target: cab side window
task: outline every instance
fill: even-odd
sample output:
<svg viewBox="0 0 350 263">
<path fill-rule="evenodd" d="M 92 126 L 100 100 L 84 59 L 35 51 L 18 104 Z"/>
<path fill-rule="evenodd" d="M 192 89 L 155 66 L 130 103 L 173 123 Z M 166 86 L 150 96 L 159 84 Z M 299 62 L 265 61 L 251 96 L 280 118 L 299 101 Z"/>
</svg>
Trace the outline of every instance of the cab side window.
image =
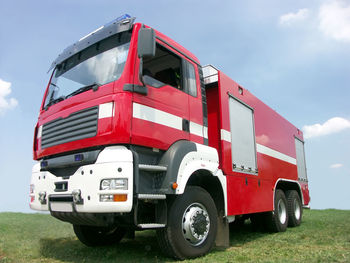
<svg viewBox="0 0 350 263">
<path fill-rule="evenodd" d="M 194 66 L 190 63 L 186 61 L 186 68 L 187 86 L 188 90 L 187 93 L 194 97 L 197 97 L 197 84 L 196 79 L 195 70 Z"/>
<path fill-rule="evenodd" d="M 149 58 L 145 58 L 143 62 L 143 72 L 144 82 L 149 85 L 156 87 L 160 87 L 165 85 L 169 85 L 180 90 L 184 89 L 182 81 L 182 67 L 181 58 L 164 47 L 156 43 L 156 53 L 154 57 Z"/>
</svg>

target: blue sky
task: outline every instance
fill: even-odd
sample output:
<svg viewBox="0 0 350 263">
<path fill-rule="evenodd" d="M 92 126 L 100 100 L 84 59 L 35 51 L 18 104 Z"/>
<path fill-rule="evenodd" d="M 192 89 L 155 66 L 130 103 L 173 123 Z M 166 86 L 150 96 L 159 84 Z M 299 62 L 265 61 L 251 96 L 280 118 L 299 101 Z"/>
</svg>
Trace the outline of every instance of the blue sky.
<svg viewBox="0 0 350 263">
<path fill-rule="evenodd" d="M 203 64 L 213 64 L 262 100 L 298 127 L 303 128 L 307 135 L 306 144 L 306 155 L 311 197 L 311 207 L 319 209 L 328 208 L 350 209 L 350 105 L 350 2 L 341 0 L 281 1 L 274 0 L 258 1 L 202 1 L 171 0 L 167 1 L 72 1 L 68 0 L 54 1 L 19 1 L 0 1 L 0 153 L 0 211 L 14 211 L 29 212 L 29 188 L 31 173 L 33 132 L 43 94 L 49 78 L 48 70 L 51 63 L 63 49 L 91 31 L 125 13 L 137 17 L 137 21 L 150 25 L 175 40 L 194 53 Z"/>
</svg>

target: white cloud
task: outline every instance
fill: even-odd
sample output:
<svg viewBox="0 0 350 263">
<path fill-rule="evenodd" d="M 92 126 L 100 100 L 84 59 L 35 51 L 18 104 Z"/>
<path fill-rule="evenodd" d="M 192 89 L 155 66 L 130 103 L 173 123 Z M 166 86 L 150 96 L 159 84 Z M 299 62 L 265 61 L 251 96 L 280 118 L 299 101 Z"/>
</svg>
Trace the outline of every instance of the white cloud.
<svg viewBox="0 0 350 263">
<path fill-rule="evenodd" d="M 304 20 L 308 17 L 309 13 L 309 10 L 306 8 L 302 8 L 304 9 L 300 9 L 295 13 L 288 13 L 281 16 L 280 15 L 279 21 L 280 25 L 284 25 L 288 26 L 293 24 Z"/>
<path fill-rule="evenodd" d="M 11 87 L 11 83 L 9 82 L 3 81 L 5 80 L 0 79 L 0 114 L 4 114 L 5 111 L 9 109 L 11 109 L 17 106 L 18 105 L 18 101 L 14 98 L 5 98 L 12 92 Z"/>
<path fill-rule="evenodd" d="M 319 27 L 320 31 L 324 33 L 325 35 L 337 40 L 341 41 L 350 42 L 350 3 L 345 1 L 337 0 L 331 0 L 320 6 L 318 18 L 319 16 L 319 23 L 320 21 Z"/>
<path fill-rule="evenodd" d="M 330 168 L 335 169 L 340 168 L 344 165 L 343 164 L 337 163 L 338 164 L 334 164 L 330 165 Z"/>
<path fill-rule="evenodd" d="M 346 119 L 338 117 L 335 117 L 328 120 L 324 123 L 323 124 L 305 125 L 303 128 L 304 136 L 306 139 L 309 138 L 321 136 L 339 132 L 345 129 L 350 128 L 350 121 Z"/>
</svg>

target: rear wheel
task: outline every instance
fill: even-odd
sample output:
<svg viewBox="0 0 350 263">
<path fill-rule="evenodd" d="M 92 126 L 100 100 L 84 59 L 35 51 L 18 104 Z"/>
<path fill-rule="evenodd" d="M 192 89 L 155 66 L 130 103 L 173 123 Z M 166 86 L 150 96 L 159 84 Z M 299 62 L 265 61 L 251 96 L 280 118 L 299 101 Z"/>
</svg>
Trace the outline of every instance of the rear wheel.
<svg viewBox="0 0 350 263">
<path fill-rule="evenodd" d="M 286 196 L 288 204 L 288 226 L 293 227 L 298 226 L 301 224 L 302 216 L 302 212 L 303 212 L 302 208 L 302 204 L 298 193 L 294 190 L 291 190 L 286 192 Z"/>
<path fill-rule="evenodd" d="M 124 236 L 126 232 L 126 229 L 124 228 L 117 227 L 113 228 L 101 227 L 90 226 L 78 225 L 73 225 L 73 228 L 76 235 L 81 242 L 86 245 L 91 247 L 96 246 L 110 245 L 113 244 L 120 242 L 120 241 Z"/>
<path fill-rule="evenodd" d="M 287 204 L 287 200 L 283 191 L 279 189 L 277 189 L 275 193 L 274 204 L 274 211 L 270 212 L 266 214 L 266 225 L 269 230 L 275 232 L 285 232 L 288 225 L 288 215 Z"/>
<path fill-rule="evenodd" d="M 157 230 L 157 235 L 160 247 L 165 254 L 180 259 L 193 258 L 201 256 L 209 252 L 214 243 L 217 231 L 217 212 L 215 204 L 209 193 L 204 190 L 203 188 L 195 186 L 189 186 L 183 195 L 177 196 L 169 207 L 168 214 L 168 220 L 167 225 L 165 228 Z"/>
</svg>

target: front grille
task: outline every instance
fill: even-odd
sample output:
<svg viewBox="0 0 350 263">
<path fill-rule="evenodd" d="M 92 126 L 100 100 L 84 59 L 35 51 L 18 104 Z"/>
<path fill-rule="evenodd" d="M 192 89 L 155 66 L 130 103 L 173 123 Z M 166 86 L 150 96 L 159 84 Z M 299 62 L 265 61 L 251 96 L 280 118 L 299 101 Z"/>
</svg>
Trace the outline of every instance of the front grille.
<svg viewBox="0 0 350 263">
<path fill-rule="evenodd" d="M 59 118 L 47 123 L 43 125 L 41 145 L 42 149 L 61 144 L 82 139 L 88 138 L 96 136 L 97 131 L 98 117 L 98 106 L 86 109 L 73 113 L 66 118 Z"/>
</svg>

